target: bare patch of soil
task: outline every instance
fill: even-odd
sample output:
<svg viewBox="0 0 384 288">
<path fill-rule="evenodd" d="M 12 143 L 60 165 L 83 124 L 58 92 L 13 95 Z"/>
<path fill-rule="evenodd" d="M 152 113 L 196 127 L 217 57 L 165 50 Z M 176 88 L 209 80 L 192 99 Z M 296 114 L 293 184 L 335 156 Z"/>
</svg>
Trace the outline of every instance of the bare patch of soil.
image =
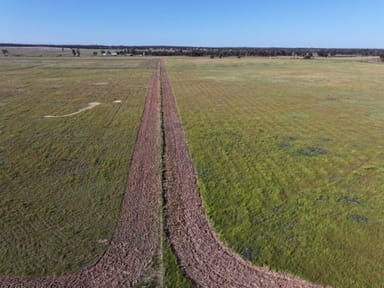
<svg viewBox="0 0 384 288">
<path fill-rule="evenodd" d="M 43 117 L 48 118 L 57 118 L 70 117 L 79 114 L 84 111 L 92 109 L 101 104 L 102 103 L 96 102 L 90 102 L 87 107 L 82 108 L 79 110 L 73 113 L 62 115 L 46 115 Z"/>
<path fill-rule="evenodd" d="M 97 240 L 98 245 L 99 244 L 106 245 L 110 242 L 109 241 L 108 239 L 101 239 Z"/>
</svg>

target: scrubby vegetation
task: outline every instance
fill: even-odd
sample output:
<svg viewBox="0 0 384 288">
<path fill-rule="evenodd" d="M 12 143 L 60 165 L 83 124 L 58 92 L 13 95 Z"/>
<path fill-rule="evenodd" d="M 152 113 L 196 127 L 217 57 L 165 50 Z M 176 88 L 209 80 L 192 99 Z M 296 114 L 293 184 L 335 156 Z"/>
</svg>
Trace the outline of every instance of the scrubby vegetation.
<svg viewBox="0 0 384 288">
<path fill-rule="evenodd" d="M 316 55 L 320 57 L 339 56 L 379 56 L 384 53 L 384 49 L 369 49 L 313 48 L 298 48 L 276 47 L 200 47 L 178 46 L 128 46 L 120 45 L 116 46 L 94 45 L 42 45 L 46 48 L 57 49 L 61 49 L 58 51 L 75 51 L 74 57 L 81 51 L 82 55 L 93 55 L 92 53 L 95 49 L 100 50 L 100 55 L 106 54 L 110 55 L 112 50 L 118 55 L 134 56 L 135 55 L 160 56 L 180 56 L 221 58 L 226 57 L 231 57 L 258 56 L 264 57 L 285 56 L 292 56 L 305 57 L 309 55 Z M 39 50 L 41 54 L 41 45 L 15 44 L 0 43 L 0 47 L 5 47 L 12 51 L 18 51 L 18 48 L 32 48 L 28 50 Z"/>
</svg>

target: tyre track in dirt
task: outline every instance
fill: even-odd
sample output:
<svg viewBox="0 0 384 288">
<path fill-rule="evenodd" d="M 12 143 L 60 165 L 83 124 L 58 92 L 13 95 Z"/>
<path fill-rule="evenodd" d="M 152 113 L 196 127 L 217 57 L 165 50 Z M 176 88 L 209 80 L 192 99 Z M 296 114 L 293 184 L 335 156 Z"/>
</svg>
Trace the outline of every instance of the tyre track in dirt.
<svg viewBox="0 0 384 288">
<path fill-rule="evenodd" d="M 176 102 L 163 60 L 161 66 L 162 110 L 163 117 L 164 149 L 165 153 L 163 157 L 165 172 L 165 186 L 166 219 L 166 229 L 172 247 L 179 261 L 181 268 L 198 287 L 222 288 L 227 287 L 239 288 L 244 287 L 257 287 L 264 288 L 285 287 L 289 288 L 294 287 L 306 288 L 313 287 L 322 287 L 288 275 L 271 271 L 261 267 L 254 266 L 231 251 L 221 242 L 213 231 L 204 209 L 198 186 L 198 182 L 193 163 L 189 154 L 188 146 L 178 113 Z"/>
<path fill-rule="evenodd" d="M 160 125 L 160 64 L 158 60 L 151 80 L 143 113 L 141 126 L 139 130 L 131 162 L 126 191 L 123 199 L 122 206 L 121 218 L 109 246 L 97 262 L 97 263 L 69 275 L 38 278 L 24 277 L 0 277 L 0 287 L 17 287 L 21 288 L 30 287 L 72 287 L 108 288 L 117 287 L 131 287 L 140 282 L 147 273 L 155 274 L 156 270 L 155 263 L 160 254 L 161 218 L 160 214 L 161 204 L 161 154 Z"/>
</svg>

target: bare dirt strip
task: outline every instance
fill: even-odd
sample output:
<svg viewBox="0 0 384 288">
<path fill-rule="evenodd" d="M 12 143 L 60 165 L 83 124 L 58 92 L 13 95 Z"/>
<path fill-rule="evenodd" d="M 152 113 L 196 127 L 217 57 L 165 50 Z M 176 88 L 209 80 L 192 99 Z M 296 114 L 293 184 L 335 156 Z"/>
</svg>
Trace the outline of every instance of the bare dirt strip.
<svg viewBox="0 0 384 288">
<path fill-rule="evenodd" d="M 122 204 L 122 212 L 120 222 L 108 248 L 96 264 L 69 275 L 54 277 L 37 278 L 21 277 L 12 277 L 0 278 L 0 287 L 87 287 L 94 288 L 101 287 L 105 288 L 114 287 L 131 287 L 140 281 L 147 272 L 155 269 L 154 263 L 160 252 L 161 218 L 160 214 L 161 204 L 161 152 L 160 129 L 160 95 L 159 62 L 157 62 L 151 81 L 142 118 L 141 127 L 138 134 L 133 155 L 125 194 Z"/>
<path fill-rule="evenodd" d="M 82 112 L 89 110 L 90 110 L 101 104 L 102 103 L 96 102 L 90 102 L 87 107 L 82 108 L 75 112 L 69 114 L 61 115 L 46 115 L 43 117 L 48 118 L 61 118 L 70 117 L 81 113 Z"/>
<path fill-rule="evenodd" d="M 274 272 L 261 267 L 256 267 L 229 250 L 218 238 L 214 232 L 204 211 L 203 203 L 199 191 L 198 182 L 193 163 L 190 156 L 185 136 L 178 113 L 174 95 L 167 75 L 164 62 L 161 62 L 162 105 L 165 155 L 165 177 L 166 227 L 172 247 L 180 263 L 181 267 L 191 280 L 199 287 L 232 287 L 236 288 L 245 287 L 263 287 L 267 288 L 282 287 L 321 287 L 288 275 Z"/>
</svg>

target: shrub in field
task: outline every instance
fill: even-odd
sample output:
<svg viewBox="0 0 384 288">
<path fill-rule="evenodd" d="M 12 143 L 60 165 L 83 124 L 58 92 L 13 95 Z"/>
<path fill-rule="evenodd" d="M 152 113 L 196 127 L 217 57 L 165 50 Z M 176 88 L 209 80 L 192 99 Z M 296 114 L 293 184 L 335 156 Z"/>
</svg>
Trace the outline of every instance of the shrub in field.
<svg viewBox="0 0 384 288">
<path fill-rule="evenodd" d="M 308 60 L 313 58 L 313 54 L 314 53 L 310 52 L 308 53 L 304 56 L 305 57 L 303 58 Z"/>
</svg>

